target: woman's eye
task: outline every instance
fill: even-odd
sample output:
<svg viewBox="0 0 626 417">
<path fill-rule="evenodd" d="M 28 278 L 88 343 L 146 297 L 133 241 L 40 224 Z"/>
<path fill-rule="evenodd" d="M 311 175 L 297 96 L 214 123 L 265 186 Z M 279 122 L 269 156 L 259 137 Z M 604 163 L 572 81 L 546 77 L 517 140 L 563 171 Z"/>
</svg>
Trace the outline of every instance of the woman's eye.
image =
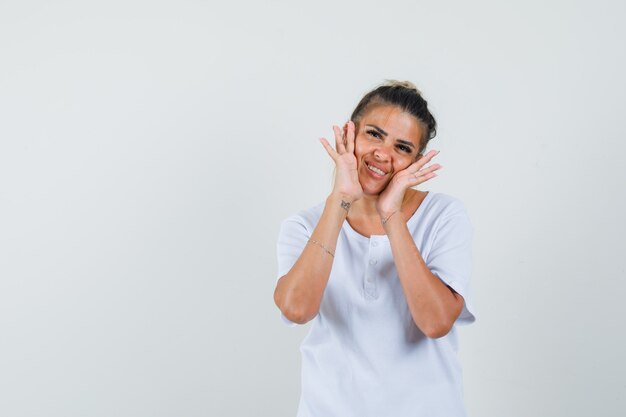
<svg viewBox="0 0 626 417">
<path fill-rule="evenodd" d="M 378 132 L 373 130 L 369 130 L 368 133 L 369 134 L 377 138 L 381 137 L 380 136 Z"/>
<path fill-rule="evenodd" d="M 405 152 L 410 153 L 411 151 L 411 149 L 407 146 L 403 145 L 399 145 L 398 148 L 399 148 Z"/>
</svg>

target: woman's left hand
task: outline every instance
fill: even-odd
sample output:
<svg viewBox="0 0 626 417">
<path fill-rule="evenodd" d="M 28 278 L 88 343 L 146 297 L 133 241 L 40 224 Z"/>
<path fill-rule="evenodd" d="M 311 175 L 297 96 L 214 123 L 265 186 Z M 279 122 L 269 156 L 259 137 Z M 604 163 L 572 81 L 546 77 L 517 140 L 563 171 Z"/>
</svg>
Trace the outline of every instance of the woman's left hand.
<svg viewBox="0 0 626 417">
<path fill-rule="evenodd" d="M 380 194 L 376 204 L 376 208 L 380 216 L 383 220 L 388 218 L 393 213 L 400 210 L 403 202 L 405 193 L 407 189 L 422 183 L 436 176 L 435 171 L 443 167 L 438 164 L 433 164 L 426 168 L 423 168 L 431 159 L 439 153 L 439 151 L 432 150 L 405 169 L 396 173 L 391 180 L 383 192 Z"/>
</svg>

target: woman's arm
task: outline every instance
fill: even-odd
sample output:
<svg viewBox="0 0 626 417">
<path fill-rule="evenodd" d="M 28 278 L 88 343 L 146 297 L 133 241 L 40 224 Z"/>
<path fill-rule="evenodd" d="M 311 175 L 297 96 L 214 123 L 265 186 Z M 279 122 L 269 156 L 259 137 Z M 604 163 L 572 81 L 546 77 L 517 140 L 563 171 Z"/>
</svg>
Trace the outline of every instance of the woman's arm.
<svg viewBox="0 0 626 417">
<path fill-rule="evenodd" d="M 427 336 L 433 338 L 441 337 L 447 334 L 463 310 L 464 299 L 429 269 L 421 255 L 409 231 L 406 223 L 400 214 L 403 198 L 407 189 L 422 183 L 437 175 L 435 171 L 441 168 L 439 164 L 423 167 L 440 152 L 431 150 L 424 156 L 419 158 L 412 164 L 395 175 L 377 200 L 376 206 L 389 239 L 395 264 L 412 318 L 419 329 Z"/>
<path fill-rule="evenodd" d="M 318 243 L 309 241 L 305 246 L 302 253 L 289 272 L 279 279 L 274 294 L 274 301 L 285 317 L 291 321 L 302 325 L 314 318 L 318 313 L 324 291 L 326 287 L 332 267 L 333 256 L 326 252 L 325 248 L 334 253 L 339 233 L 347 215 L 347 210 L 342 207 L 342 202 L 352 202 L 349 198 L 333 193 L 326 200 L 326 204 L 320 219 L 310 238 Z"/>
<path fill-rule="evenodd" d="M 428 337 L 437 338 L 444 336 L 449 332 L 462 310 L 464 303 L 463 297 L 455 292 L 430 271 L 421 255 L 405 222 L 399 212 L 388 218 L 384 226 L 391 245 L 393 257 L 412 318 L 419 329 Z"/>
<path fill-rule="evenodd" d="M 333 257 L 328 251 L 334 254 L 337 241 L 342 225 L 346 218 L 350 204 L 362 197 L 363 191 L 358 179 L 356 158 L 354 153 L 355 143 L 355 127 L 353 121 L 348 121 L 344 126 L 343 134 L 339 126 L 333 126 L 336 150 L 332 148 L 325 138 L 320 138 L 320 141 L 336 165 L 335 183 L 332 191 L 326 202 L 322 215 L 310 238 L 316 242 L 309 241 L 289 272 L 278 280 L 274 295 L 275 303 L 287 319 L 296 323 L 303 324 L 316 317 L 331 272 Z"/>
</svg>

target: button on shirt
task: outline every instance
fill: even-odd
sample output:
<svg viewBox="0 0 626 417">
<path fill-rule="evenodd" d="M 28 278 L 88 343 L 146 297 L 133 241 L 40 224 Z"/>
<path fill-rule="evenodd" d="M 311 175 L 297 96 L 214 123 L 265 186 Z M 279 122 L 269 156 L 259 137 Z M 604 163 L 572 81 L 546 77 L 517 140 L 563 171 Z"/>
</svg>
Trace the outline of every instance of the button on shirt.
<svg viewBox="0 0 626 417">
<path fill-rule="evenodd" d="M 345 221 L 338 237 L 332 268 L 319 310 L 301 346 L 301 391 L 297 417 L 386 417 L 460 417 L 465 416 L 461 368 L 457 356 L 458 344 L 456 326 L 474 322 L 470 291 L 472 226 L 462 201 L 446 194 L 429 192 L 408 222 L 407 226 L 419 251 L 432 273 L 462 296 L 466 304 L 449 334 L 437 339 L 426 337 L 412 319 L 394 262 L 388 237 L 383 235 L 362 236 Z M 321 216 L 325 202 L 288 217 L 281 224 L 277 243 L 278 279 L 288 273 L 299 257 Z M 280 318 L 288 327 L 298 326 L 281 313 Z"/>
</svg>

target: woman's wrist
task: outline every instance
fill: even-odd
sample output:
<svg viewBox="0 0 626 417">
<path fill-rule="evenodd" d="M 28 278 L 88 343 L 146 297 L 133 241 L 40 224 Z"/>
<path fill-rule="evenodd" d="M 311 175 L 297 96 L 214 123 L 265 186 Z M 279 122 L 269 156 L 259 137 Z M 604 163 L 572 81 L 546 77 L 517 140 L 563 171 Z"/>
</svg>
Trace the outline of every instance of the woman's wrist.
<svg viewBox="0 0 626 417">
<path fill-rule="evenodd" d="M 387 219 L 390 216 L 394 213 L 400 211 L 402 207 L 400 206 L 388 206 L 390 207 L 385 207 L 384 209 L 381 207 L 376 207 L 377 211 L 378 214 L 381 220 Z"/>
<path fill-rule="evenodd" d="M 387 223 L 392 216 L 397 215 L 400 211 L 401 210 L 396 210 L 389 213 L 382 213 L 380 214 L 381 222 L 384 226 Z"/>
<path fill-rule="evenodd" d="M 348 212 L 352 204 L 356 200 L 354 197 L 345 195 L 345 194 L 338 193 L 332 192 L 327 199 L 327 203 L 328 202 L 338 203 L 346 212 Z"/>
</svg>

